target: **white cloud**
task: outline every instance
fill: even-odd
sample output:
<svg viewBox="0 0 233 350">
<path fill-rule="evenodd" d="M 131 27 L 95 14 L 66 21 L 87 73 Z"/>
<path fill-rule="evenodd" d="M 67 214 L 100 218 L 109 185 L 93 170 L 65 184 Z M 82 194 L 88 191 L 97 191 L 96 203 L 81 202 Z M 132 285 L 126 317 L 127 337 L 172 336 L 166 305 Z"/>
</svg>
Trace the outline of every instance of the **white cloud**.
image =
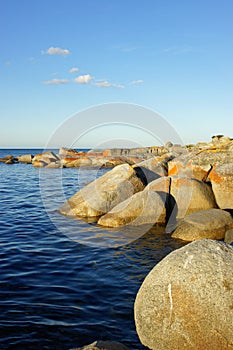
<svg viewBox="0 0 233 350">
<path fill-rule="evenodd" d="M 47 49 L 48 50 L 44 52 L 43 50 L 42 52 L 43 54 L 54 55 L 66 55 L 70 54 L 70 51 L 68 49 L 64 49 L 57 47 L 51 47 Z"/>
<path fill-rule="evenodd" d="M 66 79 L 58 79 L 54 78 L 54 79 L 47 81 L 41 82 L 45 85 L 53 85 L 66 84 L 70 81 Z"/>
<path fill-rule="evenodd" d="M 79 68 L 75 67 L 72 68 L 68 71 L 71 73 L 75 73 L 79 71 Z"/>
<path fill-rule="evenodd" d="M 96 81 L 94 84 L 95 86 L 103 88 L 113 87 L 118 88 L 122 88 L 120 89 L 124 88 L 124 86 L 119 84 L 112 83 L 106 80 L 102 81 Z"/>
<path fill-rule="evenodd" d="M 79 84 L 88 84 L 92 79 L 91 75 L 89 74 L 85 74 L 87 75 L 81 75 L 75 78 L 74 81 Z"/>
<path fill-rule="evenodd" d="M 140 79 L 136 80 L 134 80 L 129 83 L 129 85 L 134 85 L 143 83 L 144 81 Z"/>
</svg>

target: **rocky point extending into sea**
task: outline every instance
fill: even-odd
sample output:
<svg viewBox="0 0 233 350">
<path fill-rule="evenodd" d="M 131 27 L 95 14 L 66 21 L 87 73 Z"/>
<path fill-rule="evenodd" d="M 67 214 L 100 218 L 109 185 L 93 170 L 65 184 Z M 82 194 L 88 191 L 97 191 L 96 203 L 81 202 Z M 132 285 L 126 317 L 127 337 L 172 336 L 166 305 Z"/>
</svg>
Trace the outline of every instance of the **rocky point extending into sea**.
<svg viewBox="0 0 233 350">
<path fill-rule="evenodd" d="M 201 142 L 195 145 L 174 145 L 168 141 L 164 146 L 129 149 L 110 149 L 102 151 L 78 152 L 72 149 L 61 148 L 58 154 L 47 152 L 35 155 L 23 155 L 17 158 L 12 155 L 1 159 L 5 164 L 14 164 L 19 162 L 30 163 L 35 167 L 51 168 L 80 167 L 108 167 L 112 169 L 83 188 L 65 202 L 59 209 L 60 213 L 71 217 L 94 218 L 97 224 L 103 227 L 116 227 L 150 225 L 164 225 L 173 239 L 180 239 L 191 243 L 171 253 L 158 264 L 154 268 L 145 279 L 137 295 L 135 303 L 135 320 L 137 332 L 142 343 L 151 349 L 162 350 L 188 349 L 193 350 L 226 350 L 233 349 L 233 249 L 232 245 L 233 239 L 233 139 L 218 134 L 208 143 Z M 97 341 L 83 349 L 125 349 L 123 345 L 114 343 Z"/>
</svg>

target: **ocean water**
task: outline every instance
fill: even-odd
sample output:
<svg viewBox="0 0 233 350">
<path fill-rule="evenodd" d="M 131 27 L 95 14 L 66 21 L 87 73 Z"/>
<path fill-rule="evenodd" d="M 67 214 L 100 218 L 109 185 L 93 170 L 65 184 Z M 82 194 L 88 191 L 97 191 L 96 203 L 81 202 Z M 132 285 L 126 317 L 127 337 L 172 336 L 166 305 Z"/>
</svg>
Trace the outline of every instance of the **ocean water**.
<svg viewBox="0 0 233 350">
<path fill-rule="evenodd" d="M 145 349 L 140 343 L 134 326 L 133 307 L 136 294 L 143 280 L 150 270 L 165 256 L 182 245 L 181 241 L 171 240 L 162 228 L 153 228 L 143 234 L 134 229 L 129 232 L 122 230 L 106 230 L 99 227 L 94 223 L 70 219 L 59 214 L 57 209 L 62 202 L 90 181 L 109 170 L 105 169 L 37 169 L 30 165 L 22 164 L 6 165 L 0 162 L 0 349 L 70 349 L 88 344 L 96 340 L 120 341 L 132 349 Z M 16 155 L 28 153 L 36 154 L 41 150 L 0 150 L 0 157 L 10 154 Z"/>
</svg>

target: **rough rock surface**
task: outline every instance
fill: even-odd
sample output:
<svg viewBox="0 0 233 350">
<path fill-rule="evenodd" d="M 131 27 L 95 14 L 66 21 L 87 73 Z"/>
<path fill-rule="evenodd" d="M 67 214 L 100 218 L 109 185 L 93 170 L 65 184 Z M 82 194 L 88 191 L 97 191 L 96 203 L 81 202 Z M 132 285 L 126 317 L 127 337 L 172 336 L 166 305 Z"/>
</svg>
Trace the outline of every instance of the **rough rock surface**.
<svg viewBox="0 0 233 350">
<path fill-rule="evenodd" d="M 167 177 L 161 177 L 149 183 L 145 188 L 145 190 L 150 190 L 158 192 L 160 192 L 164 193 L 169 194 L 170 191 L 171 177 L 165 176 Z"/>
<path fill-rule="evenodd" d="M 233 209 L 233 162 L 229 164 L 218 165 L 214 167 L 210 173 L 209 177 L 212 185 L 212 187 L 218 206 L 223 209 Z"/>
<path fill-rule="evenodd" d="M 225 233 L 229 228 L 233 227 L 233 220 L 230 214 L 224 210 L 218 209 L 210 209 L 208 210 L 200 211 L 187 216 L 178 223 L 177 227 L 171 237 L 181 239 L 185 241 L 192 241 L 205 238 L 220 240 L 225 238 Z"/>
<path fill-rule="evenodd" d="M 138 177 L 135 170 L 129 164 L 124 164 L 116 167 L 104 175 L 89 184 L 73 196 L 58 209 L 62 214 L 71 216 L 92 217 L 100 216 L 109 211 L 118 204 L 130 197 L 135 193 L 144 189 L 144 186 L 142 182 Z"/>
<path fill-rule="evenodd" d="M 135 319 L 137 332 L 142 343 L 153 350 L 176 350 L 180 349 L 197 350 L 228 350 L 233 349 L 233 334 L 232 330 L 233 318 L 233 247 L 222 242 L 205 239 L 193 242 L 171 253 L 158 264 L 153 269 L 145 279 L 137 295 L 135 303 Z"/>
<path fill-rule="evenodd" d="M 233 163 L 233 154 L 232 149 L 233 141 L 224 141 L 217 144 L 211 143 L 205 147 L 199 149 L 195 147 L 188 154 L 184 154 L 172 160 L 168 164 L 168 175 L 186 175 L 190 177 L 197 178 L 198 180 L 207 181 L 209 173 L 214 165 L 217 164 L 221 165 L 224 164 Z"/>
<path fill-rule="evenodd" d="M 177 209 L 176 218 L 179 219 L 184 217 L 194 212 L 202 210 L 206 210 L 212 208 L 217 208 L 217 206 L 212 189 L 209 185 L 203 182 L 196 179 L 180 176 L 172 176 L 171 179 L 170 195 L 171 195 L 174 201 L 175 205 Z"/>
<path fill-rule="evenodd" d="M 122 344 L 118 342 L 104 341 L 95 341 L 93 343 L 80 348 L 75 349 L 78 350 L 129 350 L 129 348 Z M 75 350 L 74 348 L 73 350 Z"/>
<path fill-rule="evenodd" d="M 162 197 L 157 193 L 149 190 L 145 191 L 145 190 L 135 194 L 123 202 L 119 204 L 106 214 L 99 219 L 98 224 L 103 226 L 110 227 L 117 227 L 129 224 L 132 225 L 140 225 L 149 224 L 153 225 L 156 223 L 165 223 L 166 219 L 166 210 L 164 201 Z"/>
</svg>

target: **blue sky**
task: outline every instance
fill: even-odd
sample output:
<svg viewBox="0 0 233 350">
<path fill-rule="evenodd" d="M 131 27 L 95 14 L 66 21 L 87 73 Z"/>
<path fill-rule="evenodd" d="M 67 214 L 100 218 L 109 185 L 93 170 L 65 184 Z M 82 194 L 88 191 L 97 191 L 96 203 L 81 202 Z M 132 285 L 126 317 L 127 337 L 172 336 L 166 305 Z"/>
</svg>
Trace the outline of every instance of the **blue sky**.
<svg viewBox="0 0 233 350">
<path fill-rule="evenodd" d="M 184 143 L 203 141 L 209 141 L 212 135 L 219 133 L 233 137 L 232 117 L 233 111 L 233 0 L 212 1 L 208 0 L 146 0 L 142 1 L 136 0 L 55 0 L 42 1 L 16 0 L 0 0 L 0 36 L 1 40 L 0 79 L 0 113 L 1 117 L 0 140 L 0 147 L 43 147 L 60 124 L 78 112 L 94 106 L 114 102 L 135 104 L 154 110 L 161 114 L 174 129 Z M 92 147 L 97 142 L 93 133 L 90 137 L 80 141 L 79 147 Z M 120 130 L 110 125 L 107 132 L 108 138 L 115 137 Z M 133 129 L 126 132 L 130 140 L 138 137 Z M 144 145 L 149 145 L 153 140 L 145 135 Z"/>
</svg>

